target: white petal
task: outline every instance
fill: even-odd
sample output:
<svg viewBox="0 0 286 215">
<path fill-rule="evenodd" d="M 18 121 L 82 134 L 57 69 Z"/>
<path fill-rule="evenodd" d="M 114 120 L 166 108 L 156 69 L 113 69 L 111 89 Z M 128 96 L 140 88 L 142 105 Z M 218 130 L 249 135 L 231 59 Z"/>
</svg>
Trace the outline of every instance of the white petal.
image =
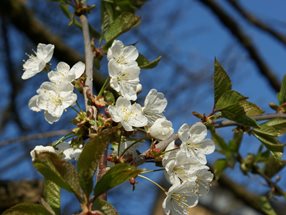
<svg viewBox="0 0 286 215">
<path fill-rule="evenodd" d="M 122 56 L 123 55 L 127 60 L 128 58 L 129 63 L 130 61 L 134 61 L 138 58 L 139 54 L 138 51 L 135 46 L 129 45 L 131 46 L 126 46 L 123 50 Z"/>
<path fill-rule="evenodd" d="M 120 56 L 123 50 L 124 45 L 121 41 L 117 40 L 114 40 L 112 45 L 108 50 L 107 56 L 108 60 L 111 60 L 112 58 L 116 58 Z"/>
<path fill-rule="evenodd" d="M 42 110 L 38 107 L 37 102 L 37 100 L 39 96 L 37 95 L 33 96 L 29 101 L 29 104 L 28 105 L 30 109 L 36 112 L 38 112 Z"/>
<path fill-rule="evenodd" d="M 45 44 L 39 43 L 37 47 L 37 56 L 40 60 L 41 59 L 47 63 L 51 60 L 54 50 L 54 45 L 50 44 Z"/>
<path fill-rule="evenodd" d="M 215 150 L 215 145 L 213 141 L 209 139 L 206 139 L 197 144 L 199 149 L 197 149 L 201 152 L 200 153 L 206 154 L 210 154 L 214 152 Z"/>
<path fill-rule="evenodd" d="M 190 126 L 188 124 L 184 123 L 179 129 L 178 131 L 178 135 L 181 141 L 183 142 L 187 142 L 189 140 L 190 134 Z"/>
<path fill-rule="evenodd" d="M 190 131 L 190 140 L 195 143 L 201 142 L 207 135 L 207 129 L 205 125 L 201 122 L 199 122 L 195 123 L 195 124 L 191 126 Z"/>
<path fill-rule="evenodd" d="M 60 117 L 56 117 L 50 114 L 46 111 L 45 110 L 44 116 L 45 114 L 45 119 L 49 124 L 53 124 L 53 123 L 58 121 Z"/>
<path fill-rule="evenodd" d="M 71 73 L 75 75 L 75 79 L 78 79 L 84 72 L 85 68 L 85 64 L 82 62 L 81 61 L 77 62 L 70 70 L 70 74 Z"/>
</svg>

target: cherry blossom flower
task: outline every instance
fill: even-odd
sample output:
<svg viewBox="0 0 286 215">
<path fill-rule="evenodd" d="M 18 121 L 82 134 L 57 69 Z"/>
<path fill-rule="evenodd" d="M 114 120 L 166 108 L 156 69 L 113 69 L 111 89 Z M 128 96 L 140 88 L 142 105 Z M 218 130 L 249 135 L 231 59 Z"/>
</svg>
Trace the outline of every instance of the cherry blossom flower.
<svg viewBox="0 0 286 215">
<path fill-rule="evenodd" d="M 162 206 L 166 215 L 186 215 L 190 214 L 188 212 L 190 208 L 196 206 L 198 202 L 198 195 L 195 193 L 196 189 L 196 185 L 194 181 L 187 181 L 180 184 L 175 184 L 169 188 L 168 193 L 167 191 L 167 196 L 164 200 Z"/>
<path fill-rule="evenodd" d="M 186 124 L 183 124 L 180 128 L 178 132 L 179 137 L 182 142 L 180 149 L 185 153 L 186 157 L 191 158 L 193 158 L 199 161 L 200 163 L 205 164 L 207 163 L 206 156 L 204 155 L 214 152 L 215 148 L 214 142 L 213 141 L 209 139 L 205 139 L 207 134 L 207 130 L 206 126 L 202 123 L 198 122 L 191 126 L 190 126 Z"/>
<path fill-rule="evenodd" d="M 210 185 L 214 177 L 214 175 L 210 172 L 208 167 L 204 165 L 205 168 L 198 169 L 190 174 L 188 180 L 192 180 L 195 181 L 196 185 L 196 193 L 198 196 L 202 196 L 206 195 L 209 191 L 210 187 Z"/>
<path fill-rule="evenodd" d="M 79 60 L 71 69 L 69 65 L 64 62 L 59 62 L 57 65 L 57 70 L 55 71 L 50 71 L 48 74 L 49 80 L 56 83 L 57 82 L 71 82 L 78 78 L 83 74 L 85 69 L 85 64 Z"/>
<path fill-rule="evenodd" d="M 38 112 L 42 110 L 44 110 L 45 117 L 46 121 L 47 121 L 51 124 L 59 120 L 59 119 L 63 113 L 64 110 L 69 107 L 75 103 L 77 99 L 77 95 L 73 92 L 73 86 L 71 83 L 65 82 L 61 84 L 57 84 L 52 82 L 44 82 L 37 91 L 38 95 L 33 96 L 30 100 L 29 102 L 29 106 L 31 110 Z"/>
<path fill-rule="evenodd" d="M 164 118 L 160 118 L 156 120 L 152 126 L 151 126 L 149 131 L 151 136 L 159 140 L 164 140 L 168 138 L 173 134 L 174 130 L 172 127 L 172 123 L 166 119 Z"/>
<path fill-rule="evenodd" d="M 47 146 L 39 145 L 35 147 L 30 153 L 31 157 L 32 157 L 32 161 L 34 161 L 36 158 L 37 154 L 41 153 L 42 152 L 49 152 L 56 153 L 56 149 L 55 151 L 54 147 L 50 146 Z"/>
<path fill-rule="evenodd" d="M 29 58 L 23 65 L 24 72 L 22 76 L 22 79 L 27 79 L 32 77 L 43 70 L 48 62 L 51 60 L 54 50 L 54 45 L 50 44 L 45 44 L 39 43 L 37 47 L 37 52 L 34 52 L 34 54 L 30 55 Z"/>
<path fill-rule="evenodd" d="M 142 107 L 139 104 L 135 103 L 131 106 L 131 102 L 127 99 L 123 97 L 119 97 L 116 102 L 116 106 L 109 106 L 108 109 L 113 121 L 118 122 L 120 122 L 126 131 L 133 131 L 133 127 L 142 127 L 146 125 L 147 123 L 147 118 L 143 115 L 142 111 Z"/>
<path fill-rule="evenodd" d="M 114 40 L 112 46 L 108 49 L 107 56 L 109 63 L 107 64 L 112 65 L 118 67 L 125 67 L 134 66 L 138 66 L 136 59 L 138 58 L 139 54 L 135 46 L 129 45 L 131 46 L 125 46 L 122 42 L 118 40 Z"/>
<path fill-rule="evenodd" d="M 156 120 L 160 118 L 164 118 L 163 112 L 165 109 L 167 105 L 167 101 L 163 93 L 159 92 L 158 93 L 156 89 L 151 89 L 146 97 L 144 102 L 143 113 L 147 118 L 148 120 L 148 125 L 152 125 Z"/>
<path fill-rule="evenodd" d="M 115 90 L 122 96 L 128 99 L 129 100 L 133 100 L 134 102 L 137 98 L 137 92 L 141 90 L 142 86 L 139 82 L 139 77 L 140 69 L 137 65 L 133 65 L 124 67 L 119 67 L 114 64 L 108 64 L 110 80 L 110 86 Z"/>
</svg>

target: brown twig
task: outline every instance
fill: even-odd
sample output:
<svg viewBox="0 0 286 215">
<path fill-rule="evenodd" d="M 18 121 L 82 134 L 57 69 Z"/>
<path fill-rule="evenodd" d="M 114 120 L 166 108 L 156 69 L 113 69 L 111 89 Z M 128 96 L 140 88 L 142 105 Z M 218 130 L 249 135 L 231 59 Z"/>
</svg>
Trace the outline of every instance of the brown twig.
<svg viewBox="0 0 286 215">
<path fill-rule="evenodd" d="M 237 0 L 229 0 L 225 1 L 228 2 L 244 19 L 249 23 L 254 26 L 263 31 L 271 36 L 283 45 L 286 46 L 286 36 L 284 35 L 283 35 L 265 23 L 261 21 L 256 17 L 252 14 L 250 13 L 246 10 L 239 4 Z"/>
<path fill-rule="evenodd" d="M 14 143 L 25 142 L 27 142 L 33 140 L 48 138 L 54 137 L 56 136 L 60 136 L 68 134 L 72 130 L 56 130 L 58 131 L 53 131 L 42 133 L 40 133 L 28 135 L 18 137 L 6 140 L 0 142 L 0 147 L 3 146 Z"/>
</svg>

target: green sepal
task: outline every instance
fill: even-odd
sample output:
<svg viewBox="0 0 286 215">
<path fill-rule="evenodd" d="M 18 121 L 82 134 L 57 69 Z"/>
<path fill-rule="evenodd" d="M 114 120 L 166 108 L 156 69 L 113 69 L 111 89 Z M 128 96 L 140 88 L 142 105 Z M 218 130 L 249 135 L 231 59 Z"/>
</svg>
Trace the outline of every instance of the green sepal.
<svg viewBox="0 0 286 215">
<path fill-rule="evenodd" d="M 262 197 L 259 197 L 259 205 L 261 206 L 261 210 L 264 211 L 265 214 L 268 215 L 277 215 L 277 214 L 271 205 L 268 198 L 264 196 L 260 196 Z"/>
<path fill-rule="evenodd" d="M 94 190 L 94 195 L 97 197 L 102 194 L 106 192 L 116 186 L 128 180 L 133 177 L 135 177 L 143 171 L 144 170 L 138 169 L 134 166 L 129 165 L 129 164 L 122 163 L 114 166 L 109 169 L 97 183 Z"/>
</svg>

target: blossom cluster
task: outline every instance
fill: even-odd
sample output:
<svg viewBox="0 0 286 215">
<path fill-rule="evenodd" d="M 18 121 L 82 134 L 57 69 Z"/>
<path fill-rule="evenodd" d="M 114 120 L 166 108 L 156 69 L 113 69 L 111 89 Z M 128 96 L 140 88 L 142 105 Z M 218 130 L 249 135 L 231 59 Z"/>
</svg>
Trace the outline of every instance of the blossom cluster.
<svg viewBox="0 0 286 215">
<path fill-rule="evenodd" d="M 107 121 L 113 120 L 107 126 L 117 124 L 119 129 L 125 130 L 124 135 L 121 135 L 119 142 L 114 144 L 112 156 L 116 157 L 120 159 L 124 155 L 124 162 L 135 161 L 138 154 L 136 149 L 140 140 L 133 141 L 128 135 L 134 133 L 138 130 L 145 132 L 145 136 L 152 141 L 152 145 L 156 147 L 156 143 L 163 141 L 168 142 L 174 132 L 172 122 L 168 120 L 164 114 L 165 109 L 167 105 L 167 100 L 163 93 L 159 92 L 155 89 L 151 89 L 146 96 L 143 105 L 137 103 L 137 94 L 143 89 L 139 79 L 140 73 L 140 68 L 136 60 L 139 55 L 138 51 L 134 45 L 125 46 L 120 40 L 115 40 L 107 52 L 108 66 L 108 71 L 110 79 L 109 84 L 119 95 L 116 101 L 110 104 L 107 108 L 104 116 L 100 116 Z M 163 203 L 163 208 L 166 214 L 171 215 L 188 214 L 189 208 L 194 207 L 198 202 L 199 197 L 206 194 L 209 190 L 210 184 L 213 179 L 213 175 L 206 164 L 207 162 L 206 156 L 214 151 L 215 147 L 213 141 L 206 138 L 207 134 L 207 128 L 203 123 L 199 122 L 191 126 L 183 124 L 178 131 L 178 137 L 181 142 L 180 146 L 171 141 L 165 150 L 161 149 L 159 156 L 163 154 L 162 159 L 162 164 L 165 170 L 165 174 L 167 179 L 172 185 L 166 193 L 166 197 Z M 75 103 L 78 95 L 74 93 L 74 81 L 81 77 L 85 69 L 85 64 L 81 62 L 76 63 L 72 68 L 64 62 L 58 62 L 56 69 L 48 72 L 48 77 L 49 81 L 42 83 L 35 96 L 30 99 L 29 106 L 33 111 L 44 111 L 45 119 L 51 124 L 59 120 L 64 111 Z M 23 79 L 27 79 L 47 68 L 47 65 L 51 59 L 53 54 L 54 46 L 50 44 L 39 44 L 36 51 L 24 64 L 24 70 Z M 34 161 L 39 153 L 46 151 L 58 154 L 66 160 L 77 159 L 82 151 L 84 141 L 74 147 L 71 141 L 59 141 L 52 146 L 38 146 L 30 153 Z M 109 160 L 115 162 L 117 160 Z"/>
<path fill-rule="evenodd" d="M 47 122 L 51 124 L 59 120 L 65 110 L 69 107 L 75 104 L 77 96 L 74 92 L 74 86 L 72 82 L 80 77 L 83 73 L 85 69 L 85 64 L 81 62 L 76 63 L 72 68 L 65 62 L 59 62 L 57 66 L 55 71 L 50 71 L 48 74 L 49 81 L 42 83 L 40 87 L 37 91 L 37 95 L 34 96 L 30 99 L 29 104 L 30 109 L 37 112 L 44 111 L 45 118 Z M 23 65 L 24 72 L 21 79 L 27 79 L 32 77 L 38 73 L 45 69 L 52 57 L 54 49 L 54 45 L 48 44 L 44 44 L 40 43 L 37 47 L 37 52 L 34 53 L 34 55 L 30 55 L 28 60 Z"/>
<path fill-rule="evenodd" d="M 110 86 L 120 95 L 115 104 L 107 107 L 113 121 L 121 124 L 126 131 L 132 131 L 136 128 L 144 127 L 151 137 L 159 141 L 167 140 L 173 134 L 174 130 L 170 121 L 166 119 L 163 113 L 167 105 L 167 101 L 164 94 L 154 89 L 150 90 L 145 99 L 143 108 L 140 104 L 136 103 L 137 95 L 142 86 L 139 82 L 140 69 L 136 61 L 139 54 L 137 50 L 134 46 L 125 46 L 121 41 L 115 40 L 108 52 L 108 66 L 110 78 Z M 210 183 L 214 178 L 207 165 L 206 155 L 212 153 L 215 149 L 214 143 L 210 139 L 206 139 L 207 129 L 203 123 L 199 122 L 191 126 L 183 123 L 178 132 L 179 138 L 182 142 L 180 146 L 176 146 L 174 142 L 171 142 L 166 149 L 162 162 L 166 172 L 166 177 L 172 185 L 166 194 L 167 196 L 163 203 L 163 207 L 166 214 L 188 214 L 188 209 L 196 205 L 199 197 L 207 193 L 209 189 Z M 130 144 L 124 143 L 125 146 Z"/>
<path fill-rule="evenodd" d="M 174 215 L 178 214 L 188 214 L 189 208 L 194 207 L 198 202 L 199 197 L 208 193 L 211 181 L 213 180 L 213 174 L 209 171 L 209 167 L 205 165 L 207 164 L 206 155 L 212 153 L 215 149 L 213 141 L 209 139 L 206 139 L 207 129 L 203 123 L 199 122 L 191 126 L 184 124 L 180 128 L 178 132 L 179 138 L 182 142 L 179 147 L 175 145 L 174 141 L 166 148 L 162 163 L 166 171 L 166 179 L 172 184 L 163 203 L 163 207 L 166 214 L 170 214 Z"/>
</svg>

